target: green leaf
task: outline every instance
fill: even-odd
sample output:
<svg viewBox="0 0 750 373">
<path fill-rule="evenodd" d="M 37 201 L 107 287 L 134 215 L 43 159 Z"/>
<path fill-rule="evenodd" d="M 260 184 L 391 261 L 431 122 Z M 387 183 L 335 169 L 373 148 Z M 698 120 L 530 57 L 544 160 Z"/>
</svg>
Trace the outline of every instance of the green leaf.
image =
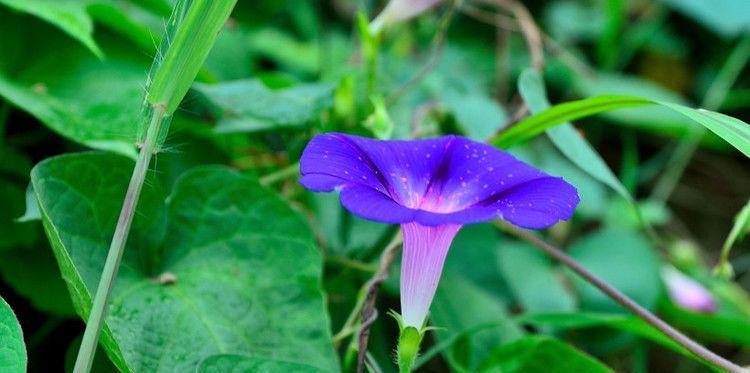
<svg viewBox="0 0 750 373">
<path fill-rule="evenodd" d="M 514 242 L 505 242 L 499 249 L 499 263 L 509 287 L 525 312 L 543 313 L 550 312 L 572 312 L 576 307 L 575 301 L 569 291 L 561 284 L 562 277 L 557 272 L 551 261 L 546 255 L 530 245 Z"/>
<path fill-rule="evenodd" d="M 0 12 L 0 34 L 13 36 L 0 38 L 0 49 L 4 51 L 0 58 L 0 95 L 19 108 L 31 114 L 52 130 L 71 140 L 94 148 L 112 150 L 134 156 L 137 126 L 148 62 L 142 54 L 134 50 L 132 45 L 116 37 L 102 38 L 107 60 L 99 60 L 73 41 L 50 32 L 49 27 L 31 18 L 19 16 L 8 16 Z M 28 51 L 23 45 L 40 45 L 40 51 Z M 55 53 L 43 53 L 46 48 L 54 45 Z"/>
<path fill-rule="evenodd" d="M 545 336 L 528 336 L 494 350 L 491 356 L 482 366 L 481 372 L 514 373 L 577 373 L 581 372 L 594 373 L 612 372 L 614 371 L 592 357 L 577 349 L 556 339 Z"/>
<path fill-rule="evenodd" d="M 212 85 L 196 84 L 195 89 L 206 97 L 210 103 L 216 107 L 215 114 L 218 120 L 217 132 L 252 132 L 287 127 L 301 127 L 312 122 L 322 111 L 332 107 L 334 85 L 325 83 L 301 84 L 288 88 L 273 90 L 269 89 L 260 80 L 239 80 Z"/>
<path fill-rule="evenodd" d="M 633 198 L 596 151 L 575 129 L 571 123 L 566 122 L 548 129 L 546 133 L 556 147 L 571 161 L 594 178 L 607 185 L 627 200 L 634 204 Z M 519 78 L 519 91 L 533 114 L 537 114 L 548 110 L 550 106 L 542 78 L 534 69 L 526 69 Z"/>
<path fill-rule="evenodd" d="M 664 346 L 684 355 L 700 360 L 681 346 L 665 336 L 659 331 L 644 321 L 633 316 L 629 316 L 616 314 L 598 313 L 571 313 L 569 314 L 527 314 L 516 318 L 516 321 L 524 325 L 529 325 L 542 328 L 554 328 L 562 330 L 579 330 L 597 327 L 606 327 L 621 331 L 628 332 Z"/>
<path fill-rule="evenodd" d="M 507 115 L 504 109 L 492 98 L 480 93 L 475 92 L 471 92 L 467 94 L 460 94 L 455 91 L 449 91 L 444 98 L 448 110 L 452 113 L 463 133 L 474 140 L 483 141 L 495 134 L 505 123 L 507 119 Z"/>
<path fill-rule="evenodd" d="M 0 273 L 3 281 L 17 293 L 30 301 L 35 309 L 54 315 L 64 317 L 70 317 L 75 316 L 75 312 L 51 248 L 44 243 L 41 247 L 27 248 L 18 248 L 0 252 Z"/>
<path fill-rule="evenodd" d="M 319 373 L 330 372 L 309 365 L 279 360 L 240 355 L 233 355 L 225 354 L 223 355 L 214 355 L 204 360 L 199 366 L 197 373 L 245 373 L 249 372 L 260 373 L 274 373 L 278 372 L 299 373 Z"/>
<path fill-rule="evenodd" d="M 525 333 L 511 321 L 505 306 L 501 301 L 464 278 L 459 274 L 446 271 L 443 275 L 433 303 L 431 309 L 431 325 L 438 327 L 435 333 L 439 343 L 447 343 L 442 352 L 444 357 L 454 369 L 461 371 L 475 371 L 481 362 L 485 360 L 496 346 L 517 339 Z M 493 326 L 474 330 L 478 327 L 489 324 Z"/>
<path fill-rule="evenodd" d="M 634 300 L 645 308 L 653 310 L 662 291 L 659 260 L 649 242 L 637 233 L 633 231 L 609 229 L 599 231 L 589 235 L 576 242 L 571 246 L 569 254 L 583 266 Z M 579 294 L 582 308 L 593 311 L 624 312 L 622 308 L 592 285 L 575 275 L 574 282 Z"/>
<path fill-rule="evenodd" d="M 664 3 L 673 8 L 696 20 L 704 26 L 727 38 L 738 36 L 741 34 L 750 32 L 750 3 L 744 0 L 714 0 L 710 1 L 698 0 L 663 0 Z"/>
<path fill-rule="evenodd" d="M 643 106 L 653 104 L 650 100 L 636 97 L 617 95 L 601 95 L 580 100 L 558 104 L 546 110 L 522 120 L 507 130 L 502 132 L 491 144 L 502 148 L 506 148 L 528 140 L 554 126 L 571 121 L 604 112 L 625 108 Z"/>
<path fill-rule="evenodd" d="M 9 305 L 0 297 L 0 365 L 3 369 L 3 372 L 12 373 L 22 373 L 26 372 L 27 360 L 26 348 L 24 342 L 21 327 Z"/>
<path fill-rule="evenodd" d="M 624 108 L 654 105 L 659 105 L 673 110 L 702 125 L 742 152 L 750 158 L 750 125 L 738 119 L 714 112 L 702 109 L 694 109 L 671 103 L 660 102 L 633 96 L 615 95 L 602 95 L 556 105 L 549 109 L 527 118 L 501 134 L 492 142 L 495 146 L 506 148 L 534 137 L 542 132 L 559 124 L 600 113 Z"/>
<path fill-rule="evenodd" d="M 599 72 L 595 76 L 573 75 L 573 89 L 580 97 L 590 97 L 605 94 L 613 94 L 640 97 L 654 101 L 675 103 L 686 106 L 690 103 L 682 96 L 656 83 L 639 77 L 611 72 Z M 701 127 L 691 121 L 686 121 L 682 115 L 664 107 L 651 105 L 606 112 L 601 116 L 609 121 L 624 127 L 633 128 L 661 136 L 679 138 Z M 724 146 L 723 141 L 717 137 L 711 136 L 706 144 Z"/>
<path fill-rule="evenodd" d="M 54 1 L 46 0 L 0 0 L 1 3 L 16 10 L 32 14 L 58 27 L 77 40 L 85 46 L 94 54 L 99 58 L 103 58 L 103 53 L 99 48 L 93 38 L 93 22 L 86 9 L 92 2 L 84 0 L 58 0 Z"/>
<path fill-rule="evenodd" d="M 156 179 L 150 175 L 144 188 L 111 299 L 101 342 L 117 368 L 126 372 L 193 371 L 203 358 L 220 353 L 250 354 L 261 357 L 306 363 L 322 369 L 333 370 L 337 365 L 331 342 L 328 320 L 321 291 L 321 257 L 314 246 L 313 236 L 303 218 L 273 193 L 262 187 L 254 180 L 223 167 L 200 167 L 184 174 L 168 197 L 163 194 Z M 85 319 L 88 314 L 133 164 L 128 159 L 108 154 L 84 153 L 52 158 L 37 165 L 31 173 L 46 230 L 78 313 Z"/>
</svg>

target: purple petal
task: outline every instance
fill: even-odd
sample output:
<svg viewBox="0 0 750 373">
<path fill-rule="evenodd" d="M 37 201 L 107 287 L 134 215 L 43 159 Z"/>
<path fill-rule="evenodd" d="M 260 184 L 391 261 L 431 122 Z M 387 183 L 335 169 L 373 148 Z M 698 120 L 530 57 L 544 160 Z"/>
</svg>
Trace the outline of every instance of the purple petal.
<svg viewBox="0 0 750 373">
<path fill-rule="evenodd" d="M 414 220 L 414 216 L 417 211 L 402 206 L 386 195 L 375 190 L 361 185 L 351 184 L 342 188 L 340 198 L 344 207 L 356 215 L 366 219 L 388 223 L 398 223 Z"/>
<path fill-rule="evenodd" d="M 381 141 L 342 134 L 317 135 L 305 149 L 301 161 L 302 185 L 314 191 L 328 191 L 338 188 L 350 191 L 342 194 L 344 205 L 356 214 L 369 219 L 391 223 L 417 222 L 424 225 L 457 224 L 475 223 L 501 217 L 516 225 L 528 228 L 542 228 L 570 218 L 579 201 L 575 188 L 561 179 L 550 176 L 489 145 L 454 136 L 422 140 Z"/>
<path fill-rule="evenodd" d="M 425 226 L 416 223 L 402 224 L 404 245 L 402 257 L 400 287 L 401 306 L 402 318 L 405 326 L 411 326 L 420 330 L 424 324 L 441 275 L 444 262 L 449 248 L 453 239 L 461 227 L 460 225 Z"/>
</svg>

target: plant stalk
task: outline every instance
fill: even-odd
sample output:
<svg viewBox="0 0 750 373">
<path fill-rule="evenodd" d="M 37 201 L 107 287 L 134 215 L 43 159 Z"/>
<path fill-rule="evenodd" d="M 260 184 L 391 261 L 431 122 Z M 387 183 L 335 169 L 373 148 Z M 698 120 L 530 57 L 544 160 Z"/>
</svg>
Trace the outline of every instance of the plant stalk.
<svg viewBox="0 0 750 373">
<path fill-rule="evenodd" d="M 101 277 L 89 316 L 73 372 L 78 373 L 88 373 L 91 369 L 107 307 L 114 283 L 122 257 L 139 198 L 146 176 L 151 158 L 156 149 L 160 127 L 165 116 L 165 108 L 161 106 L 155 106 L 152 114 L 144 143 L 133 171 L 109 250 Z"/>
<path fill-rule="evenodd" d="M 610 285 L 577 262 L 562 251 L 538 237 L 531 232 L 498 220 L 498 227 L 519 237 L 539 248 L 549 255 L 569 268 L 600 290 L 612 299 L 658 330 L 670 339 L 713 366 L 717 367 L 732 373 L 746 373 L 750 371 L 714 353 L 674 328 L 618 290 Z"/>
</svg>

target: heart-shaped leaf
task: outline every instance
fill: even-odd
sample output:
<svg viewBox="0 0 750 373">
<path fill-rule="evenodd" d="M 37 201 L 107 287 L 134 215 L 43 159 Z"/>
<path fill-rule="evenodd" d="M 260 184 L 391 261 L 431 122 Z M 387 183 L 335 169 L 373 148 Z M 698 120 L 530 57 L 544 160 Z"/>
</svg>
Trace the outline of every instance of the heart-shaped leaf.
<svg viewBox="0 0 750 373">
<path fill-rule="evenodd" d="M 244 354 L 305 364 L 331 371 L 337 368 L 321 288 L 321 258 L 314 246 L 313 236 L 304 220 L 282 200 L 250 178 L 221 166 L 194 169 L 181 176 L 168 198 L 161 192 L 156 178 L 150 176 L 143 191 L 126 250 L 114 288 L 102 337 L 102 344 L 115 365 L 124 372 L 193 372 L 202 359 L 217 354 Z M 37 165 L 31 173 L 45 227 L 78 313 L 85 318 L 90 311 L 92 294 L 96 288 L 133 164 L 126 158 L 102 153 L 83 153 L 52 158 Z"/>
<path fill-rule="evenodd" d="M 27 361 L 26 350 L 20 325 L 9 305 L 0 297 L 0 366 L 3 372 L 12 373 L 19 373 L 26 372 Z"/>
</svg>

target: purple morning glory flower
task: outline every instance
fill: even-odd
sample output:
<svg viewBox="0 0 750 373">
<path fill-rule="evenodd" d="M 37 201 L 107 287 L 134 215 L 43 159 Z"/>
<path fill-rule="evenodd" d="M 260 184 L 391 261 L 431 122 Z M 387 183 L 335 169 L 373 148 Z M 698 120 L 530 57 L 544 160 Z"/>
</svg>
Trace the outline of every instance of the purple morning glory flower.
<svg viewBox="0 0 750 373">
<path fill-rule="evenodd" d="M 716 311 L 717 306 L 713 296 L 708 290 L 699 283 L 676 269 L 671 267 L 665 267 L 663 271 L 663 277 L 669 293 L 670 297 L 674 303 L 685 309 L 697 312 L 711 313 Z"/>
<path fill-rule="evenodd" d="M 301 184 L 312 191 L 323 192 L 339 190 L 342 204 L 353 213 L 363 218 L 381 222 L 401 224 L 404 237 L 401 276 L 401 303 L 403 325 L 422 329 L 441 274 L 444 261 L 452 241 L 462 225 L 502 218 L 511 223 L 526 228 L 543 228 L 570 218 L 579 200 L 576 189 L 560 178 L 551 176 L 518 160 L 509 154 L 488 145 L 457 136 L 446 136 L 432 139 L 383 141 L 336 133 L 316 135 L 306 147 L 300 162 Z"/>
</svg>

